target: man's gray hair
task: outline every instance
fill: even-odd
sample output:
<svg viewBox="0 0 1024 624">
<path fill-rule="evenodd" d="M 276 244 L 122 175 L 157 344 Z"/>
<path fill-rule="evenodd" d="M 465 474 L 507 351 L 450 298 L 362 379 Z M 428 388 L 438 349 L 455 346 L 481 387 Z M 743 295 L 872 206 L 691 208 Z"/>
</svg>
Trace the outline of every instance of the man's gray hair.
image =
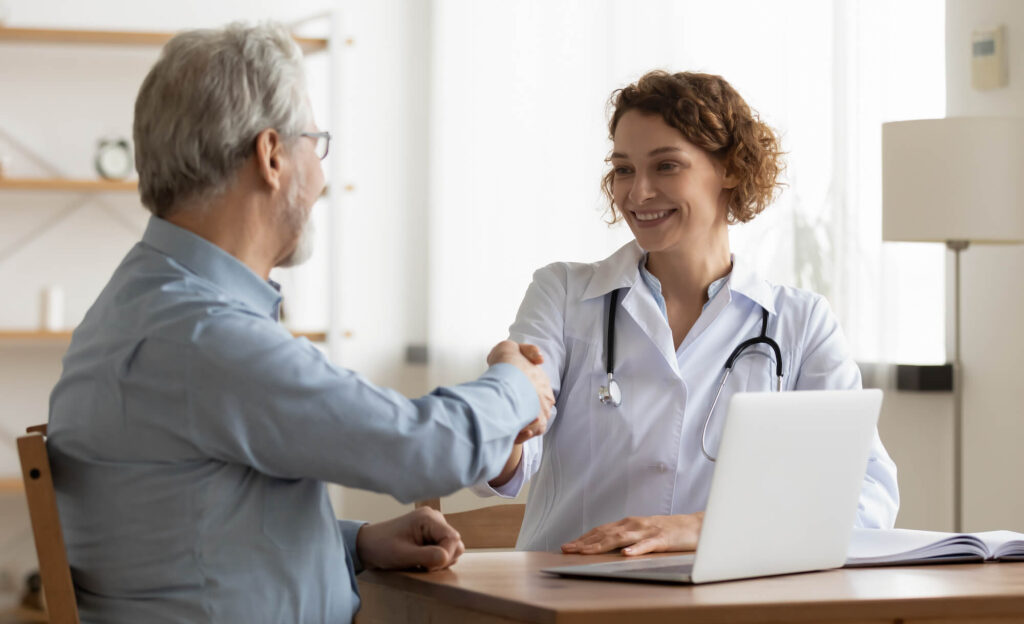
<svg viewBox="0 0 1024 624">
<path fill-rule="evenodd" d="M 174 212 L 185 200 L 202 202 L 224 191 L 243 161 L 254 152 L 256 136 L 265 129 L 274 128 L 290 143 L 310 124 L 301 49 L 281 25 L 270 23 L 254 26 L 235 23 L 223 29 L 186 31 L 168 41 L 143 83 L 136 99 L 134 125 L 135 158 L 142 204 L 160 218 Z"/>
</svg>

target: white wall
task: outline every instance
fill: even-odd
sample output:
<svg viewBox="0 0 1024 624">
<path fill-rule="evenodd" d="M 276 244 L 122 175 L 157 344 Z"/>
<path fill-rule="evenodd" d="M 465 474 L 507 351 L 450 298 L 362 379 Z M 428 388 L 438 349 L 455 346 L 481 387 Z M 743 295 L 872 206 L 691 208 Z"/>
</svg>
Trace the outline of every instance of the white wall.
<svg viewBox="0 0 1024 624">
<path fill-rule="evenodd" d="M 1003 528 L 1024 531 L 1024 501 L 1016 484 L 1024 475 L 1024 456 L 1020 451 L 1020 443 L 1024 438 L 1024 385 L 1022 381 L 1021 353 L 1024 348 L 1024 326 L 1019 322 L 1024 296 L 1020 275 L 1024 272 L 1024 246 L 997 247 L 974 246 L 962 254 L 962 331 L 964 390 L 965 529 L 972 530 Z M 1024 3 L 1013 0 L 947 0 L 947 115 L 952 116 L 1024 116 Z M 1006 25 L 1010 85 L 990 91 L 976 91 L 970 87 L 970 31 L 1000 24 Z"/>
</svg>

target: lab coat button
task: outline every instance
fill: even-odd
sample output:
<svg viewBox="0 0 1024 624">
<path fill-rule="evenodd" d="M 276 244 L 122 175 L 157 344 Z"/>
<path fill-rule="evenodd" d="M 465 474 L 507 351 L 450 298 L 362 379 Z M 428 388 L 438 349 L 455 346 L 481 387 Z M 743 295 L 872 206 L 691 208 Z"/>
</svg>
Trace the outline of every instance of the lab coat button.
<svg viewBox="0 0 1024 624">
<path fill-rule="evenodd" d="M 667 471 L 668 470 L 668 466 L 664 463 L 662 462 L 658 462 L 655 467 L 657 471 L 663 473 Z"/>
</svg>

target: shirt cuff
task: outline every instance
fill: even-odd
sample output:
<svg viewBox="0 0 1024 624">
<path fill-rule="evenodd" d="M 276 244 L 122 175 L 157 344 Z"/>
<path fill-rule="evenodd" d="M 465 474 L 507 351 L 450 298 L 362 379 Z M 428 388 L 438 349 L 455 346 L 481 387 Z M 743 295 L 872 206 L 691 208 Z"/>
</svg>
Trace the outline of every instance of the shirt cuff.
<svg viewBox="0 0 1024 624">
<path fill-rule="evenodd" d="M 525 452 L 519 462 L 511 478 L 505 484 L 496 487 L 492 486 L 486 481 L 475 484 L 468 488 L 478 496 L 483 497 L 498 496 L 502 498 L 515 498 L 519 494 L 526 482 L 525 470 L 524 466 L 525 462 Z"/>
<path fill-rule="evenodd" d="M 357 574 L 363 571 L 364 567 L 359 557 L 357 547 L 357 536 L 360 529 L 368 523 L 360 521 L 339 520 L 338 524 L 341 531 L 343 543 L 353 565 L 353 574 Z"/>
</svg>

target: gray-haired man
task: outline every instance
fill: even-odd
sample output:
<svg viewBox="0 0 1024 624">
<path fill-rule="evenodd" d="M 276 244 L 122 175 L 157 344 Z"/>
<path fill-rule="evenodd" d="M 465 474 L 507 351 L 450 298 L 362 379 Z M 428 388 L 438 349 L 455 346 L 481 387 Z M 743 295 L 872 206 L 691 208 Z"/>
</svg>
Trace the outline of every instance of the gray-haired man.
<svg viewBox="0 0 1024 624">
<path fill-rule="evenodd" d="M 421 510 L 388 522 L 368 525 L 334 520 L 324 481 L 389 493 L 402 501 L 444 494 L 498 474 L 515 439 L 542 432 L 554 398 L 544 374 L 521 354 L 519 344 L 500 342 L 488 358 L 491 368 L 478 380 L 411 400 L 332 365 L 310 343 L 293 337 L 276 322 L 281 297 L 268 277 L 271 267 L 293 264 L 309 256 L 307 218 L 325 183 L 319 161 L 327 152 L 328 136 L 316 129 L 308 103 L 298 47 L 280 27 L 233 25 L 224 30 L 185 32 L 170 41 L 140 88 L 135 111 L 136 160 L 143 203 L 154 213 L 142 241 L 130 251 L 76 331 L 51 400 L 49 443 L 61 515 L 82 618 L 86 622 L 336 622 L 349 620 L 359 605 L 354 575 L 364 566 L 443 568 L 455 561 L 464 549 L 457 533 L 435 512 Z"/>
</svg>

